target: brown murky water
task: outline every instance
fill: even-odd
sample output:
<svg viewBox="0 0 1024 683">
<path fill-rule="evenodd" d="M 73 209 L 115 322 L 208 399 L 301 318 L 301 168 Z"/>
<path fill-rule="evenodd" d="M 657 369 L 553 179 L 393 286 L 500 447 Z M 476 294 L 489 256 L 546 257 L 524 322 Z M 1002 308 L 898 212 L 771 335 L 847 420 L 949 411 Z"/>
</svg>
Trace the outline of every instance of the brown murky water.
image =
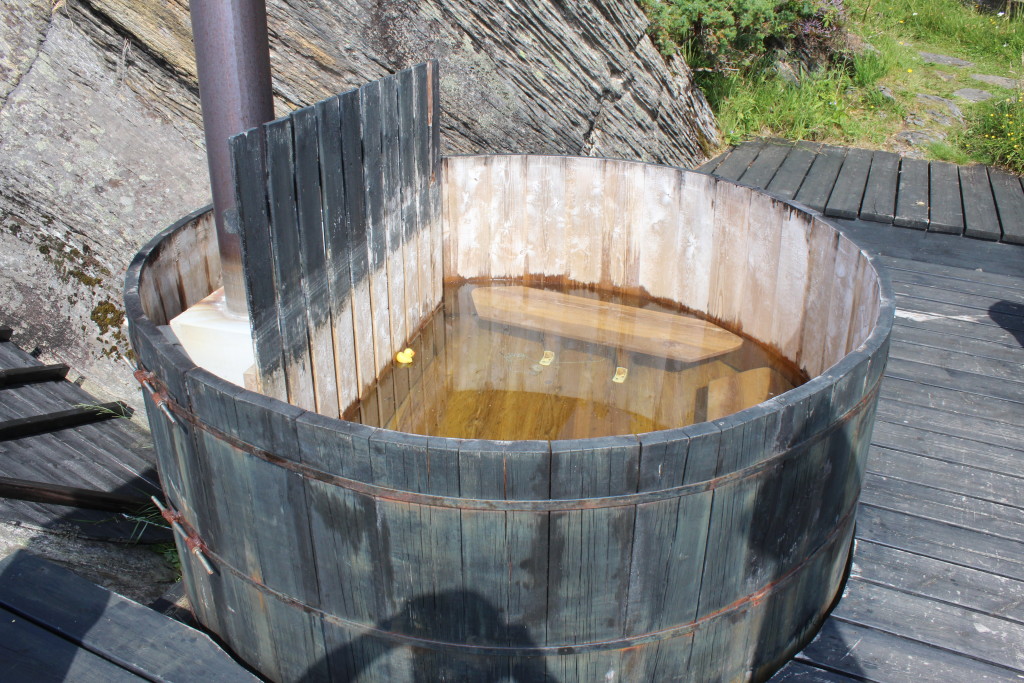
<svg viewBox="0 0 1024 683">
<path fill-rule="evenodd" d="M 409 345 L 415 352 L 412 364 L 392 363 L 366 397 L 346 412 L 345 419 L 413 434 L 492 440 L 569 439 L 640 433 L 679 427 L 732 413 L 794 387 L 806 379 L 791 365 L 755 343 L 698 318 L 652 302 L 584 290 L 522 287 L 503 281 L 489 285 L 464 284 L 445 288 L 444 303 Z"/>
</svg>

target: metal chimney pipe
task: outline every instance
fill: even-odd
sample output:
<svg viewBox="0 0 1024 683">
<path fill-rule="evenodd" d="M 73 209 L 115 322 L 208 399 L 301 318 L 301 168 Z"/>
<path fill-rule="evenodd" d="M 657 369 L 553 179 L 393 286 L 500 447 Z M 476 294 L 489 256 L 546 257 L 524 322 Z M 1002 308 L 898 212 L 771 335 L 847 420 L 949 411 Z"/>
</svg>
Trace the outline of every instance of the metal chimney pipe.
<svg viewBox="0 0 1024 683">
<path fill-rule="evenodd" d="M 235 203 L 227 141 L 229 137 L 273 119 L 273 106 L 265 0 L 191 0 L 190 9 L 217 234 L 228 310 L 236 315 L 247 316 L 247 310 L 242 273 L 240 239 L 236 229 L 225 217 L 225 212 L 233 208 Z"/>
</svg>

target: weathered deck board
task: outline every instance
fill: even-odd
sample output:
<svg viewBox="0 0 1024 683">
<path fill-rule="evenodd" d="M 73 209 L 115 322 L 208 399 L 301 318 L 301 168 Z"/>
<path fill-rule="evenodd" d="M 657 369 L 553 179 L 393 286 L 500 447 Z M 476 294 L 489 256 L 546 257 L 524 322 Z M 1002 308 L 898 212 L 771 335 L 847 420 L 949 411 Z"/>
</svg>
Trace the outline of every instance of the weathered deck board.
<svg viewBox="0 0 1024 683">
<path fill-rule="evenodd" d="M 63 428 L 56 431 L 0 441 L 0 476 L 144 499 L 159 492 L 153 452 L 146 435 L 128 420 L 109 419 L 102 422 Z M 137 523 L 118 514 L 10 499 L 0 499 L 0 518 L 40 528 L 73 528 L 88 538 L 127 540 L 138 532 Z M 71 382 L 51 380 L 0 388 L 0 421 L 29 417 L 75 409 L 92 412 L 80 406 L 92 406 L 101 403 Z M 9 342 L 0 342 L 0 368 L 23 368 L 44 367 L 41 363 Z M 170 534 L 153 526 L 143 535 L 143 541 L 166 540 Z"/>
<path fill-rule="evenodd" d="M 995 241 L 1000 239 L 1001 235 L 998 216 L 987 171 L 984 166 L 967 166 L 959 168 L 960 181 L 964 212 L 965 228 L 965 235 L 982 239 Z"/>
<path fill-rule="evenodd" d="M 862 204 L 860 208 L 860 218 L 876 222 L 890 222 L 894 219 L 898 174 L 900 162 L 900 156 L 888 152 L 876 151 L 873 155 Z"/>
<path fill-rule="evenodd" d="M 953 164 L 900 157 L 892 153 L 801 142 L 793 143 L 773 139 L 751 141 L 730 149 L 696 170 L 763 189 L 776 196 L 800 202 L 831 217 L 868 221 L 1014 244 L 1024 244 L 1024 191 L 1019 177 L 981 166 L 959 167 Z"/>
<path fill-rule="evenodd" d="M 919 229 L 927 229 L 929 222 L 929 209 L 928 205 L 929 189 L 929 166 L 926 161 L 915 159 L 903 159 L 900 166 L 897 196 L 896 210 L 893 223 L 898 226 Z"/>
<path fill-rule="evenodd" d="M 964 228 L 964 217 L 962 200 L 960 192 L 951 190 L 959 183 L 958 167 L 952 164 L 944 162 L 932 162 L 930 166 L 931 178 L 929 199 L 931 212 L 930 217 L 929 231 L 960 235 Z"/>
<path fill-rule="evenodd" d="M 847 149 L 833 146 L 824 146 L 815 157 L 804 181 L 795 197 L 796 201 L 820 212 L 825 209 L 837 178 L 841 170 Z"/>
<path fill-rule="evenodd" d="M 21 551 L 0 562 L 0 613 L 3 617 L 4 680 L 147 681 L 189 681 L 198 678 L 213 681 L 255 681 L 254 677 L 237 664 L 205 634 L 93 584 L 58 566 Z"/>
<path fill-rule="evenodd" d="M 841 218 L 856 218 L 859 213 L 871 165 L 872 151 L 860 149 L 850 149 L 847 153 L 824 211 L 826 215 Z"/>
</svg>

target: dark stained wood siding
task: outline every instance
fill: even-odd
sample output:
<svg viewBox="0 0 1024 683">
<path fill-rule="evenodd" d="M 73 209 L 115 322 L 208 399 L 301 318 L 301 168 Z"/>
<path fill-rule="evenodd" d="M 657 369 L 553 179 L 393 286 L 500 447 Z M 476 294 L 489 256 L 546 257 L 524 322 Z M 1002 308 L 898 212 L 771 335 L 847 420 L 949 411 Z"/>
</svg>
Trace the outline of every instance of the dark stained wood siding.
<svg viewBox="0 0 1024 683">
<path fill-rule="evenodd" d="M 259 387 L 266 394 L 335 418 L 378 381 L 388 386 L 378 393 L 371 423 L 385 423 L 408 390 L 406 375 L 381 374 L 397 352 L 405 347 L 440 302 L 440 270 L 431 264 L 440 253 L 438 120 L 435 63 L 419 65 L 232 138 L 239 224 Z"/>
</svg>

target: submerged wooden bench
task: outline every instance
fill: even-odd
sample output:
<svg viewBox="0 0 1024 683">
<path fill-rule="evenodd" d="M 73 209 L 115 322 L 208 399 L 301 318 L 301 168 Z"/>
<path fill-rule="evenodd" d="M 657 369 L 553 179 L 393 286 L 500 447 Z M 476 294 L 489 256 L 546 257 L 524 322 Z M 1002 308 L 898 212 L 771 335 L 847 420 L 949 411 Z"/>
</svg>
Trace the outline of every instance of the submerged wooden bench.
<svg viewBox="0 0 1024 683">
<path fill-rule="evenodd" d="M 655 356 L 661 356 L 686 363 L 694 363 L 714 359 L 739 349 L 742 343 L 741 337 L 708 322 L 692 317 L 622 305 L 574 295 L 520 286 L 479 287 L 471 293 L 478 315 L 483 319 L 499 323 L 511 321 L 515 326 Z"/>
</svg>

